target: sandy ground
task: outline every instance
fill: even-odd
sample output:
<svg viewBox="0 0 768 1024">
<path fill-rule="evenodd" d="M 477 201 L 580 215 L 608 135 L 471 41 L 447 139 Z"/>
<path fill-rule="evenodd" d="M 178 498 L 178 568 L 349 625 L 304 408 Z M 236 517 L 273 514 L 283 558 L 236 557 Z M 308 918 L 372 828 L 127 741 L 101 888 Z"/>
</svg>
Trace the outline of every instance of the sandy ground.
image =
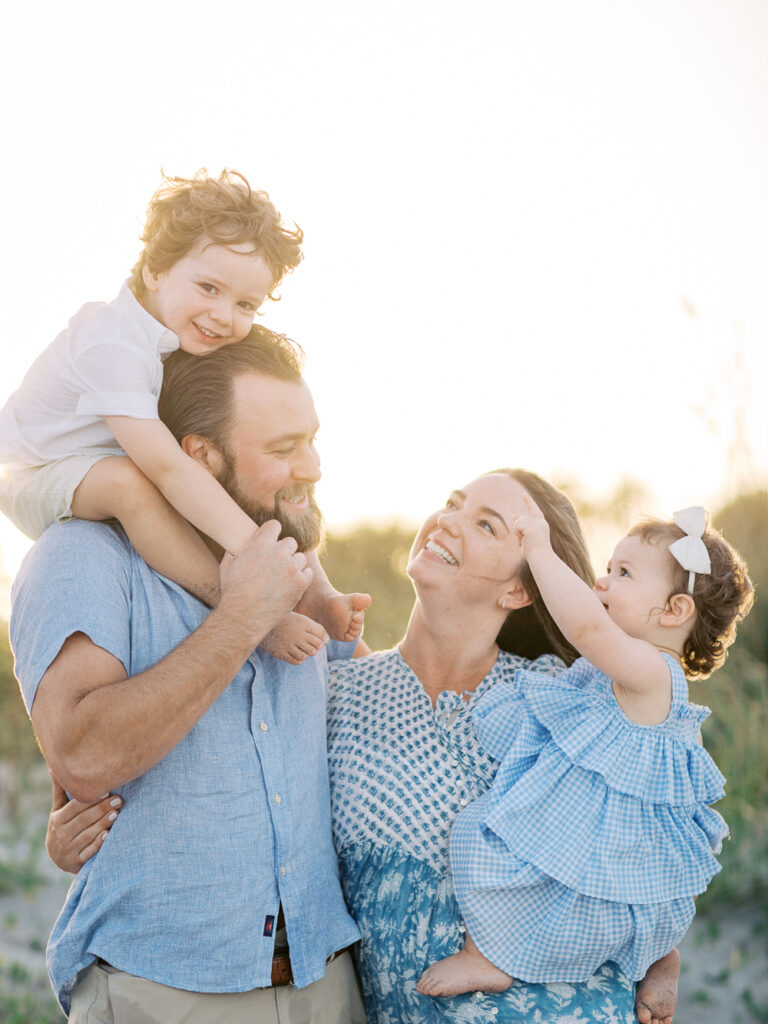
<svg viewBox="0 0 768 1024">
<path fill-rule="evenodd" d="M 763 905 L 718 912 L 716 916 L 697 918 L 680 949 L 682 962 L 679 1002 L 674 1024 L 751 1024 L 768 1022 L 768 907 Z M 22 833 L 14 835 L 5 828 L 0 834 L 0 862 L 33 865 L 44 881 L 32 888 L 20 882 L 14 891 L 0 895 L 0 974 L 7 989 L 45 992 L 45 942 L 65 897 L 70 878 L 51 865 L 39 844 L 45 818 L 37 815 L 25 827 Z"/>
</svg>

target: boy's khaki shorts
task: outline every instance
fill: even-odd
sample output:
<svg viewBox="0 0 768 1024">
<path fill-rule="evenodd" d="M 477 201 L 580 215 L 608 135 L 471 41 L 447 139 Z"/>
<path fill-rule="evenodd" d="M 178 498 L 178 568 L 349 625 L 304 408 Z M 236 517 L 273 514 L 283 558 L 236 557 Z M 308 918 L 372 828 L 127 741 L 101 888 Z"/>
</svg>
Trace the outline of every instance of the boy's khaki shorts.
<svg viewBox="0 0 768 1024">
<path fill-rule="evenodd" d="M 114 456 L 126 456 L 120 449 L 95 449 L 91 454 L 68 456 L 40 466 L 0 470 L 0 511 L 24 533 L 33 540 L 37 540 L 48 526 L 56 522 L 63 522 L 72 518 L 71 506 L 74 492 L 92 466 L 103 458 Z"/>
</svg>

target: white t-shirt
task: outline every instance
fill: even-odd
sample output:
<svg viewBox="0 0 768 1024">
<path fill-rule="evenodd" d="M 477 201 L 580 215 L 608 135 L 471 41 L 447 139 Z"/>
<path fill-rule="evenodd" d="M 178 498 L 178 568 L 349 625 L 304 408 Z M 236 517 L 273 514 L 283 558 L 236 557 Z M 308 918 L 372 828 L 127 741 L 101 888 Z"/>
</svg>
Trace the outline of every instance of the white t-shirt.
<svg viewBox="0 0 768 1024">
<path fill-rule="evenodd" d="M 157 405 L 162 383 L 162 357 L 179 348 L 178 337 L 152 317 L 137 300 L 126 282 L 112 303 L 87 303 L 32 365 L 18 390 L 12 394 L 0 413 L 0 464 L 12 468 L 42 465 L 67 456 L 88 454 L 95 449 L 120 449 L 104 421 L 103 416 L 127 416 L 140 419 L 158 419 Z"/>
</svg>

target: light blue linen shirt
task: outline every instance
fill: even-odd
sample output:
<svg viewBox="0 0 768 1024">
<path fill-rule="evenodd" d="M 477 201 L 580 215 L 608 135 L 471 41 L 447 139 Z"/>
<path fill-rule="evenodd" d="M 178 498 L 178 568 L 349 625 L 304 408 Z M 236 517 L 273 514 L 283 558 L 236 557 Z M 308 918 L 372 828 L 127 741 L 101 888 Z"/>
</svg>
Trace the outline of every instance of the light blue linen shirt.
<svg viewBox="0 0 768 1024">
<path fill-rule="evenodd" d="M 282 903 L 296 986 L 303 987 L 323 976 L 327 955 L 354 942 L 360 935 L 344 904 L 332 839 L 326 748 L 327 659 L 324 652 L 294 668 L 257 650 L 214 704 L 173 751 L 146 774 L 118 789 L 125 805 L 99 853 L 77 874 L 47 946 L 49 974 L 65 1013 L 78 974 L 98 956 L 123 971 L 181 989 L 203 992 L 235 992 L 270 985 L 275 923 Z M 160 661 L 202 623 L 209 610 L 180 587 L 149 569 L 118 528 L 75 520 L 49 528 L 27 557 L 12 589 L 11 641 L 24 700 L 30 710 L 40 680 L 67 638 L 78 630 L 119 659 L 131 677 Z M 336 653 L 349 655 L 353 645 L 336 645 Z"/>
</svg>

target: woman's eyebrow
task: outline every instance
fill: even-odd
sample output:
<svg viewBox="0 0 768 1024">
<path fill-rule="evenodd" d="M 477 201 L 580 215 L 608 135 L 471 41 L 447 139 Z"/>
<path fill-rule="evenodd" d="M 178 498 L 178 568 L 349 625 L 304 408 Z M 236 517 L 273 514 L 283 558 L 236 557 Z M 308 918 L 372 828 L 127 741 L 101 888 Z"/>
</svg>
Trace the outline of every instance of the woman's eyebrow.
<svg viewBox="0 0 768 1024">
<path fill-rule="evenodd" d="M 486 506 L 482 506 L 479 510 L 481 513 L 497 518 L 503 525 L 509 532 L 509 528 L 504 518 L 499 512 L 491 508 Z"/>
</svg>

